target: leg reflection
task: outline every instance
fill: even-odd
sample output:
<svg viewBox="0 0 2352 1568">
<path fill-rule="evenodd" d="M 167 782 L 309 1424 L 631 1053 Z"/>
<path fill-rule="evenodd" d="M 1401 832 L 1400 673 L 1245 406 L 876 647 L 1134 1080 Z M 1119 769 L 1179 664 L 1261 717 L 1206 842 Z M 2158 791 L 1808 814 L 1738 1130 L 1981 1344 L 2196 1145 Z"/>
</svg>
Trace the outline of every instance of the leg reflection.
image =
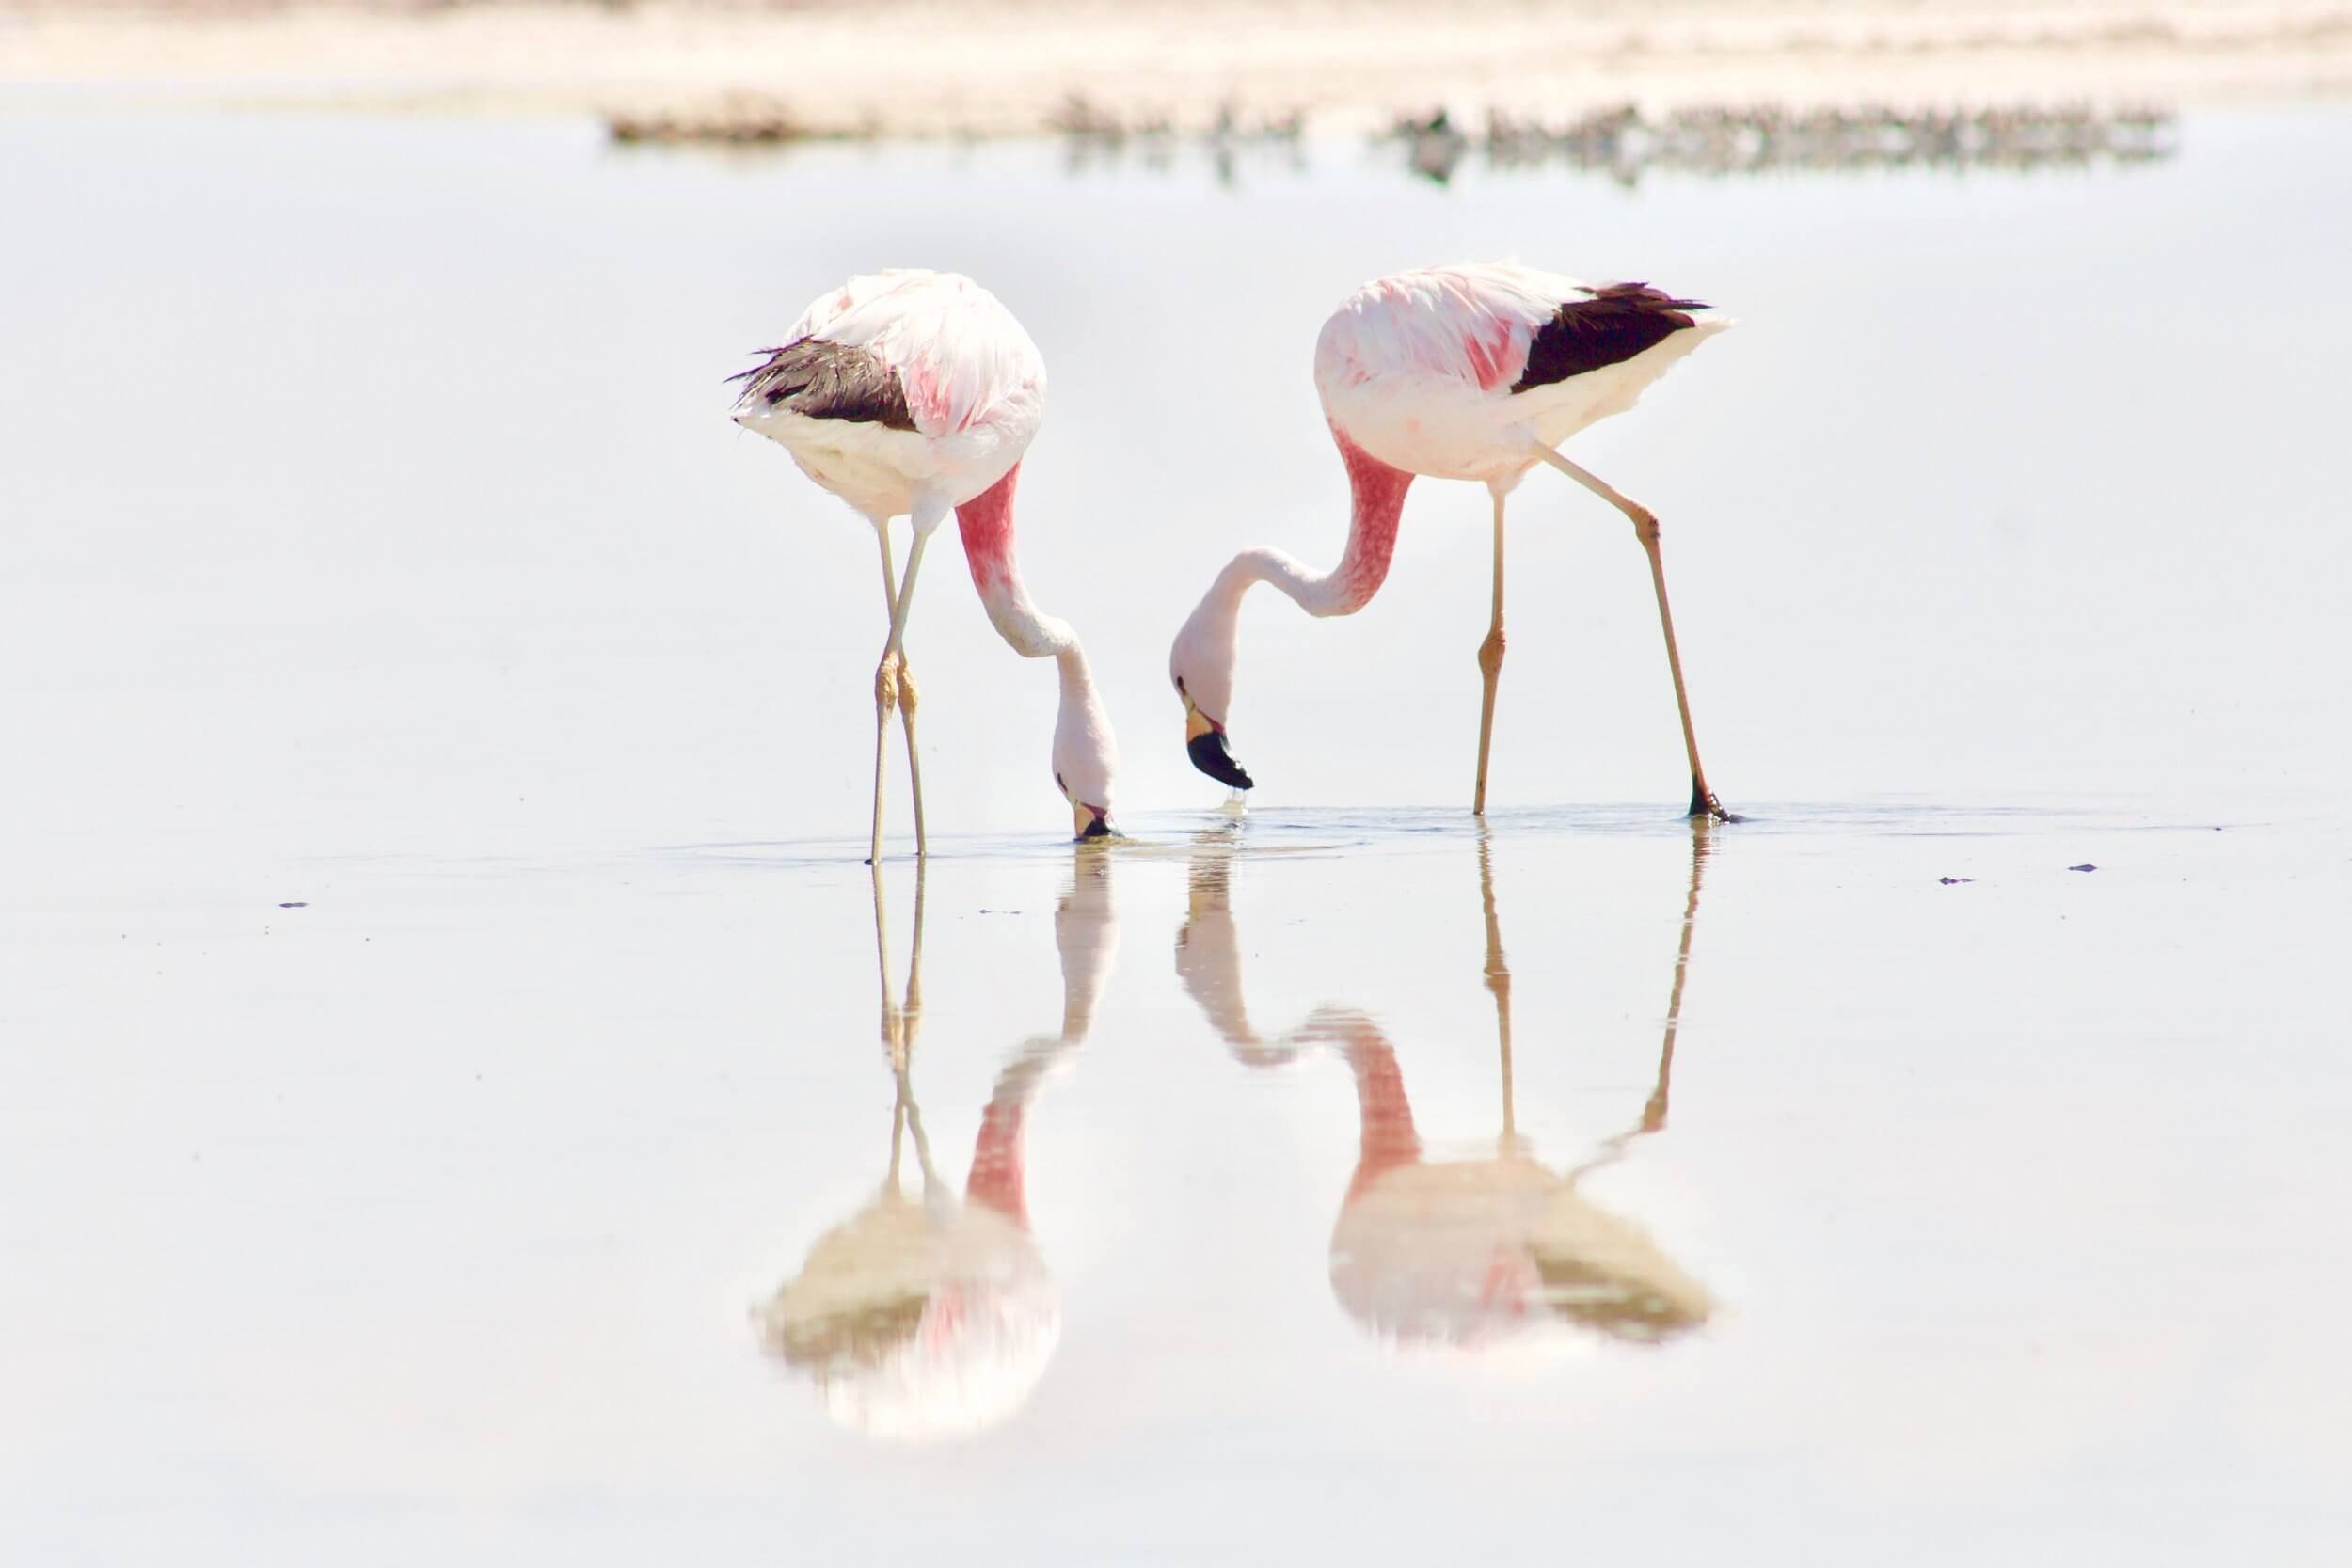
<svg viewBox="0 0 2352 1568">
<path fill-rule="evenodd" d="M 1712 817 L 1692 817 L 1692 840 L 1689 884 L 1668 1004 L 1657 1079 L 1652 1094 L 1645 1105 L 1639 1129 L 1644 1134 L 1663 1130 L 1668 1111 L 1673 1061 L 1705 863 L 1711 850 Z"/>
</svg>

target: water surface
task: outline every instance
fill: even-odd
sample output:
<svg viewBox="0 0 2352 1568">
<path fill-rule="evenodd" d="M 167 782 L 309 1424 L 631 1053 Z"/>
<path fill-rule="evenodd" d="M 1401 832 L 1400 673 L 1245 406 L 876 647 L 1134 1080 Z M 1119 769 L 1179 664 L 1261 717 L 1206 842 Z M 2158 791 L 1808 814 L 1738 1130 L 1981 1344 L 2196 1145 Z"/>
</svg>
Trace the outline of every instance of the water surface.
<svg viewBox="0 0 2352 1568">
<path fill-rule="evenodd" d="M 30 240 L 0 255 L 18 329 L 0 373 L 9 448 L 0 649 L 11 768 L 0 1098 L 0 1538 L 26 1562 L 1539 1560 L 1571 1556 L 1949 1561 L 2313 1560 L 2344 1535 L 2345 1000 L 2337 958 L 2352 918 L 2339 587 L 2352 564 L 2333 475 L 2352 120 L 2337 109 L 2190 117 L 2168 163 L 2026 175 L 1603 179 L 1467 167 L 1443 191 L 1403 181 L 1387 150 L 1317 145 L 1300 167 L 1066 170 L 1058 147 L 818 150 L 763 160 L 618 155 L 584 129 L 62 109 L 0 114 L 0 195 Z M 1659 511 L 1712 782 L 1751 820 L 1693 835 L 1642 561 L 1615 516 L 1538 476 L 1514 499 L 1513 602 L 1489 832 L 1466 818 L 1487 567 L 1476 489 L 1418 487 L 1389 587 L 1352 621 L 1250 608 L 1233 733 L 1263 787 L 1240 822 L 1184 761 L 1165 641 L 1222 559 L 1253 541 L 1334 558 L 1343 493 L 1305 372 L 1322 312 L 1360 277 L 1430 258 L 1500 253 L 1697 292 L 1744 319 L 1578 455 Z M 948 549 L 927 568 L 914 627 L 935 857 L 860 865 L 878 611 L 863 530 L 723 419 L 723 376 L 838 275 L 909 261 L 971 270 L 1024 316 L 1052 365 L 1054 406 L 1022 484 L 1030 586 L 1086 636 L 1124 744 L 1124 844 L 1074 849 L 1043 771 L 1054 685 L 996 644 Z"/>
</svg>

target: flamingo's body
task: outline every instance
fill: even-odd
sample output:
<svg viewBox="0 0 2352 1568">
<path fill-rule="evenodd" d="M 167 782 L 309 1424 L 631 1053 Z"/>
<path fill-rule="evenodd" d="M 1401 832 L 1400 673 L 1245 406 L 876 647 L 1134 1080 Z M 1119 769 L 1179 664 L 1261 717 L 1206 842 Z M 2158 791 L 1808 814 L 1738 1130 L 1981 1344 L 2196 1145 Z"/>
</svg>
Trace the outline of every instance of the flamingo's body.
<svg viewBox="0 0 2352 1568">
<path fill-rule="evenodd" d="M 749 374 L 735 411 L 736 421 L 781 442 L 808 475 L 869 517 L 909 515 L 927 500 L 952 507 L 968 502 L 1000 481 L 1019 461 L 1042 423 L 1046 381 L 1042 357 L 1022 325 L 992 294 L 960 275 L 900 270 L 857 277 L 809 306 L 766 365 Z"/>
<path fill-rule="evenodd" d="M 1479 659 L 1486 683 L 1474 810 L 1483 813 L 1494 697 L 1502 654 L 1502 499 L 1538 462 L 1557 467 L 1626 512 L 1651 558 L 1692 769 L 1692 814 L 1726 816 L 1706 786 L 1691 728 L 1658 557 L 1656 518 L 1553 450 L 1586 425 L 1630 407 L 1651 382 L 1728 322 L 1698 304 L 1635 282 L 1597 286 L 1515 263 L 1486 263 L 1404 272 L 1363 284 L 1325 323 L 1314 359 L 1317 389 L 1349 475 L 1353 505 L 1349 539 L 1338 567 L 1318 575 L 1280 550 L 1246 549 L 1222 571 L 1179 635 L 1171 653 L 1170 673 L 1187 707 L 1187 747 L 1200 769 L 1241 789 L 1253 784 L 1226 749 L 1240 600 L 1251 583 L 1270 581 L 1314 616 L 1352 613 L 1365 606 L 1385 580 L 1406 490 L 1416 476 L 1478 481 L 1494 495 L 1495 589 L 1492 625 Z"/>
<path fill-rule="evenodd" d="M 1643 390 L 1707 337 L 1731 325 L 1724 317 L 1694 317 L 1695 305 L 1653 292 L 1610 293 L 1561 275 L 1506 263 L 1426 269 L 1375 279 L 1353 293 L 1326 323 L 1315 349 L 1315 384 L 1334 429 L 1382 464 L 1408 474 L 1512 485 L 1540 460 L 1532 447 L 1556 447 L 1587 425 L 1631 407 Z M 1550 380 L 1542 362 L 1530 367 L 1541 341 L 1547 357 L 1561 360 L 1581 346 L 1581 368 Z M 1575 326 L 1559 326 L 1565 306 Z M 1618 351 L 1624 357 L 1593 363 Z"/>
<path fill-rule="evenodd" d="M 1025 594 L 1015 560 L 1012 503 L 1021 460 L 1042 421 L 1046 373 L 1037 347 L 1010 312 L 987 291 L 958 274 L 896 270 L 855 277 L 812 304 L 764 363 L 744 373 L 733 419 L 784 445 L 803 472 L 870 519 L 880 536 L 891 629 L 877 676 L 876 799 L 871 852 L 881 855 L 883 734 L 891 709 L 902 711 L 914 785 L 918 854 L 926 847 L 914 730 L 915 693 L 901 650 L 914 578 L 926 542 L 951 510 L 957 515 L 974 582 L 998 632 L 1023 657 L 1057 658 L 1062 696 L 1053 749 L 1054 771 L 1082 837 L 1107 833 L 1115 745 L 1075 635 L 1066 623 L 1041 615 Z M 887 522 L 909 515 L 914 536 L 902 584 L 895 573 Z"/>
</svg>

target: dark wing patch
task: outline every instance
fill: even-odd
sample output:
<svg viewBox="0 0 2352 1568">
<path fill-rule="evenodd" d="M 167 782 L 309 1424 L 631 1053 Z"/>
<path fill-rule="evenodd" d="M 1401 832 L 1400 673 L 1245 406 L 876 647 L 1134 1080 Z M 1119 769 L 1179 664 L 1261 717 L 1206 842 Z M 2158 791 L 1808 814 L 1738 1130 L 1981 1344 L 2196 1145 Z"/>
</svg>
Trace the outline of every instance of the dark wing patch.
<svg viewBox="0 0 2352 1568">
<path fill-rule="evenodd" d="M 1677 331 L 1696 325 L 1687 311 L 1707 309 L 1701 302 L 1676 298 L 1643 282 L 1619 282 L 1582 291 L 1590 297 L 1563 304 L 1534 337 L 1524 372 L 1510 389 L 1514 394 L 1629 360 Z"/>
<path fill-rule="evenodd" d="M 896 372 L 870 350 L 811 337 L 766 353 L 771 356 L 761 365 L 729 379 L 747 383 L 743 397 L 810 418 L 876 423 L 888 429 L 915 430 L 903 387 Z"/>
</svg>

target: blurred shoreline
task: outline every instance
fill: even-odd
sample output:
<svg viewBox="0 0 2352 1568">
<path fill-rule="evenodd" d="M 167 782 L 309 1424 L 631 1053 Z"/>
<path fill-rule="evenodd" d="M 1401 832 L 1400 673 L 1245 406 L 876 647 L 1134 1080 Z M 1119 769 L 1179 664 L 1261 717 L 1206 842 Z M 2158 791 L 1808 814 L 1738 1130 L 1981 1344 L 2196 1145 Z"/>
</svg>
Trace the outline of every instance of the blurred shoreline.
<svg viewBox="0 0 2352 1568">
<path fill-rule="evenodd" d="M 1377 0 L 1053 5 L 1007 0 L 948 6 L 914 0 L 777 5 L 724 0 L 337 0 L 309 4 L 0 0 L 0 82 L 11 87 L 87 87 L 183 102 L 479 114 L 691 118 L 756 111 L 810 136 L 994 136 L 1062 130 L 1073 102 L 1184 133 L 1232 122 L 1301 124 L 1311 134 L 1377 132 L 1404 114 L 1448 110 L 1458 124 L 1499 115 L 1551 120 L 1622 103 L 1660 113 L 1704 103 L 1947 105 L 1992 102 L 2121 105 L 2266 102 L 2352 95 L 2352 0 L 2042 0 L 1933 10 L 1891 0 L 1835 6 L 1753 0 L 1498 4 L 1473 12 Z"/>
</svg>

